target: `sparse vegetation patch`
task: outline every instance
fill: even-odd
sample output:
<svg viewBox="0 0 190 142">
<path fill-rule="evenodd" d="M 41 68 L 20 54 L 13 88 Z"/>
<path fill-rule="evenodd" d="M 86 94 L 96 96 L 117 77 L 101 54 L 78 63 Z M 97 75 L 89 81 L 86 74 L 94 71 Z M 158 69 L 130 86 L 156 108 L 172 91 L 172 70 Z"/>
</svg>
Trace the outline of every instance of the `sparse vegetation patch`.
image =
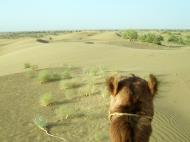
<svg viewBox="0 0 190 142">
<path fill-rule="evenodd" d="M 169 36 L 168 41 L 169 42 L 175 43 L 176 44 L 180 44 L 184 45 L 185 44 L 182 37 L 174 35 L 175 34 L 173 34 Z"/>
<path fill-rule="evenodd" d="M 35 41 L 42 43 L 49 43 L 49 41 L 47 40 L 42 39 L 38 39 Z"/>
<path fill-rule="evenodd" d="M 65 138 L 61 137 L 51 134 L 50 133 L 48 129 L 48 125 L 49 125 L 47 121 L 44 117 L 40 116 L 36 116 L 38 117 L 35 117 L 34 122 L 37 127 L 44 131 L 47 135 L 55 138 L 60 139 L 64 141 L 67 141 Z"/>
<path fill-rule="evenodd" d="M 155 34 L 151 33 L 147 33 L 149 34 L 145 34 L 140 37 L 140 40 L 143 42 L 153 43 L 156 44 L 161 45 L 163 40 L 165 39 L 160 35 Z"/>
<path fill-rule="evenodd" d="M 62 79 L 71 79 L 72 77 L 70 70 L 71 69 L 67 69 L 63 71 L 65 72 L 62 73 Z"/>
<path fill-rule="evenodd" d="M 136 31 L 132 30 L 127 30 L 129 31 L 124 32 L 123 36 L 125 39 L 129 39 L 131 41 L 139 39 L 138 38 L 138 33 Z"/>
<path fill-rule="evenodd" d="M 82 85 L 81 81 L 74 79 L 73 80 L 65 81 L 64 80 L 60 82 L 60 89 L 63 89 L 64 90 L 77 88 L 82 86 Z"/>
<path fill-rule="evenodd" d="M 82 96 L 90 96 L 96 93 L 96 88 L 94 84 L 90 83 L 91 84 L 88 84 L 85 86 L 81 88 L 80 89 L 79 91 Z"/>
<path fill-rule="evenodd" d="M 44 106 L 48 106 L 54 103 L 55 101 L 53 95 L 50 93 L 47 93 L 43 94 L 40 98 L 40 105 Z"/>
<path fill-rule="evenodd" d="M 25 63 L 24 66 L 25 69 L 31 68 L 31 64 L 29 63 Z"/>
<path fill-rule="evenodd" d="M 56 108 L 55 114 L 56 112 L 56 116 L 59 120 L 66 119 L 70 118 L 75 115 L 76 111 L 75 108 L 71 107 L 68 107 L 63 106 L 59 107 L 57 110 Z"/>
<path fill-rule="evenodd" d="M 45 70 L 41 71 L 40 71 L 38 75 L 38 79 L 40 82 L 41 83 L 45 83 L 54 81 L 58 81 L 61 80 L 61 75 L 57 73 L 55 73 Z"/>
</svg>

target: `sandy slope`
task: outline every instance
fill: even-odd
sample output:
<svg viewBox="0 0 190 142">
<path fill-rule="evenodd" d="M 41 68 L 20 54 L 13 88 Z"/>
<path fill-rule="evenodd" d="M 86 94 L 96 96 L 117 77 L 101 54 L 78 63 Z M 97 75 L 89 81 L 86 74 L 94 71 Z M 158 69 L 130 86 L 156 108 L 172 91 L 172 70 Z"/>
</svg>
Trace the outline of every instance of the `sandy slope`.
<svg viewBox="0 0 190 142">
<path fill-rule="evenodd" d="M 35 39 L 31 38 L 21 38 L 17 39 L 8 39 L 0 40 L 0 55 L 3 55 L 17 51 L 15 52 L 18 52 L 20 50 L 25 49 L 36 46 L 38 46 L 39 43 L 35 42 Z"/>
<path fill-rule="evenodd" d="M 153 73 L 157 75 L 160 80 L 160 87 L 159 92 L 155 100 L 155 108 L 156 112 L 153 124 L 153 134 L 151 138 L 151 142 L 190 142 L 190 111 L 189 107 L 190 93 L 190 62 L 189 64 L 190 56 L 190 48 L 167 50 L 136 49 L 111 45 L 101 44 L 86 44 L 83 42 L 55 42 L 47 44 L 41 44 L 34 42 L 25 42 L 25 44 L 19 41 L 18 44 L 14 44 L 9 47 L 6 45 L 7 49 L 14 49 L 10 47 L 18 45 L 20 50 L 7 50 L 6 54 L 0 54 L 0 76 L 11 74 L 24 71 L 23 67 L 24 63 L 28 62 L 39 65 L 40 68 L 51 67 L 58 67 L 64 64 L 71 64 L 83 67 L 103 66 L 117 70 L 133 72 L 140 74 L 144 74 Z M 102 33 L 99 35 L 92 35 L 90 38 L 96 41 L 95 39 L 107 37 L 107 40 L 112 38 L 113 34 L 109 37 L 109 33 Z M 68 34 L 68 39 L 72 38 L 72 34 Z M 75 33 L 73 37 L 78 37 Z"/>
</svg>

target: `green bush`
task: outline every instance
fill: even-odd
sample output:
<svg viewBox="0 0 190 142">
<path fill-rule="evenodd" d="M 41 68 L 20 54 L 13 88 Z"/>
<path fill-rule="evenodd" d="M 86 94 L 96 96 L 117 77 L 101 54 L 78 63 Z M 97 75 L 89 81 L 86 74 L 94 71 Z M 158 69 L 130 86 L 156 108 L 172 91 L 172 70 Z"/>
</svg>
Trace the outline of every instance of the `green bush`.
<svg viewBox="0 0 190 142">
<path fill-rule="evenodd" d="M 97 90 L 94 84 L 90 83 L 88 84 L 82 88 L 80 88 L 79 93 L 83 96 L 90 96 L 96 93 L 96 89 Z"/>
<path fill-rule="evenodd" d="M 67 90 L 68 89 L 72 89 L 81 87 L 82 84 L 81 81 L 74 79 L 73 80 L 67 81 L 61 81 L 60 84 L 60 89 Z"/>
<path fill-rule="evenodd" d="M 48 40 L 40 39 L 36 39 L 37 42 L 44 43 L 49 43 L 49 41 Z"/>
<path fill-rule="evenodd" d="M 61 80 L 61 75 L 60 75 L 56 73 L 52 73 L 45 70 L 40 72 L 39 72 L 38 76 L 38 80 L 42 83 L 52 82 L 53 81 L 57 81 Z"/>
<path fill-rule="evenodd" d="M 83 71 L 85 76 L 93 77 L 98 76 L 104 75 L 105 73 L 105 67 L 101 67 L 100 65 L 100 67 L 96 67 L 88 69 L 86 69 Z"/>
<path fill-rule="evenodd" d="M 173 34 L 169 31 L 163 31 L 162 34 L 166 34 L 170 35 Z"/>
<path fill-rule="evenodd" d="M 125 39 L 129 39 L 130 41 L 135 40 L 137 40 L 138 36 L 138 33 L 136 31 L 132 30 L 127 30 L 129 31 L 124 32 L 123 36 Z"/>
<path fill-rule="evenodd" d="M 37 71 L 39 69 L 38 65 L 31 65 L 31 70 L 33 71 Z"/>
<path fill-rule="evenodd" d="M 178 44 L 185 44 L 182 37 L 181 37 L 174 35 L 170 35 L 168 39 L 168 42 L 170 42 Z"/>
<path fill-rule="evenodd" d="M 25 63 L 24 66 L 25 69 L 30 68 L 31 68 L 31 64 L 29 63 Z"/>
<path fill-rule="evenodd" d="M 29 63 L 25 63 L 24 65 L 24 69 L 25 68 L 27 72 L 27 76 L 31 78 L 37 77 L 36 76 L 38 69 L 38 65 L 33 65 Z"/>
<path fill-rule="evenodd" d="M 181 33 L 180 32 L 176 32 L 175 35 L 181 35 Z"/>
<path fill-rule="evenodd" d="M 43 129 L 47 129 L 48 125 L 48 123 L 46 119 L 44 117 L 40 116 L 36 116 L 34 120 L 34 122 L 38 127 Z"/>
<path fill-rule="evenodd" d="M 72 77 L 71 73 L 69 69 L 65 70 L 62 74 L 62 79 L 71 79 Z"/>
<path fill-rule="evenodd" d="M 67 119 L 75 115 L 76 111 L 75 108 L 62 106 L 60 107 L 59 108 L 55 110 L 56 116 L 59 120 L 66 119 Z"/>
<path fill-rule="evenodd" d="M 188 36 L 190 35 L 186 36 L 186 38 L 184 42 L 186 43 L 184 44 L 190 45 L 190 36 Z"/>
<path fill-rule="evenodd" d="M 190 39 L 190 35 L 187 35 L 186 38 L 189 39 Z"/>
<path fill-rule="evenodd" d="M 50 93 L 45 93 L 47 94 L 43 94 L 40 98 L 40 105 L 44 106 L 48 106 L 54 103 L 54 99 L 52 94 Z"/>
<path fill-rule="evenodd" d="M 140 37 L 140 40 L 143 42 L 153 43 L 156 44 L 161 45 L 161 42 L 165 39 L 160 35 L 155 34 L 151 33 L 147 33 L 149 34 L 145 34 Z"/>
</svg>

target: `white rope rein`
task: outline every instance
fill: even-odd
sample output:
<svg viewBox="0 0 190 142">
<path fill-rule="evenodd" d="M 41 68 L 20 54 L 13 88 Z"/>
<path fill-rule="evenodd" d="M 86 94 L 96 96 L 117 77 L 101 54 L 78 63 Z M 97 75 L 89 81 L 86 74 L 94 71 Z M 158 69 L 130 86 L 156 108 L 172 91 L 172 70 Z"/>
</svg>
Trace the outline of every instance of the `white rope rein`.
<svg viewBox="0 0 190 142">
<path fill-rule="evenodd" d="M 49 133 L 48 130 L 37 125 L 40 129 L 44 131 L 47 135 L 55 138 L 60 139 L 66 142 L 67 140 L 65 138 L 54 135 Z"/>
<path fill-rule="evenodd" d="M 111 121 L 112 116 L 126 116 L 139 117 L 143 117 L 151 120 L 154 119 L 150 116 L 145 115 L 141 115 L 129 113 L 123 113 L 115 112 L 113 113 L 109 113 L 109 120 Z"/>
</svg>

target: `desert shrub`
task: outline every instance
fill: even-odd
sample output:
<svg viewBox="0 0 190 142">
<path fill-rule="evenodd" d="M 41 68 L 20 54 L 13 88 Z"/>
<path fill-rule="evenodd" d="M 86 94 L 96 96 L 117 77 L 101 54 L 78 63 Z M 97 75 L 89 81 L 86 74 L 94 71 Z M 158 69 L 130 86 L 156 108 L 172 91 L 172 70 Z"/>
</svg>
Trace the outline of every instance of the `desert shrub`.
<svg viewBox="0 0 190 142">
<path fill-rule="evenodd" d="M 46 119 L 44 117 L 40 116 L 36 116 L 34 119 L 34 123 L 40 128 L 45 129 L 47 129 L 48 125 L 48 123 Z"/>
<path fill-rule="evenodd" d="M 39 69 L 38 65 L 31 65 L 31 70 L 33 71 L 37 71 Z"/>
<path fill-rule="evenodd" d="M 121 33 L 119 32 L 114 33 L 119 37 L 122 37 Z"/>
<path fill-rule="evenodd" d="M 97 76 L 98 74 L 98 70 L 99 72 L 98 68 L 93 68 L 89 70 L 88 69 L 87 74 L 90 76 Z"/>
<path fill-rule="evenodd" d="M 49 125 L 50 126 L 48 122 L 45 118 L 41 116 L 36 116 L 38 117 L 35 117 L 34 121 L 35 125 L 43 131 L 49 136 L 59 139 L 63 141 L 67 141 L 65 138 L 55 135 L 49 132 L 49 127 L 50 129 Z"/>
<path fill-rule="evenodd" d="M 38 75 L 38 79 L 41 83 L 45 83 L 54 81 L 58 81 L 61 80 L 61 75 L 56 73 L 52 73 L 45 70 L 44 71 L 40 71 Z"/>
<path fill-rule="evenodd" d="M 54 39 L 51 37 L 49 37 L 50 42 L 52 40 Z"/>
<path fill-rule="evenodd" d="M 185 44 L 182 37 L 177 36 L 173 34 L 169 36 L 168 41 L 169 42 L 175 43 L 178 44 Z"/>
<path fill-rule="evenodd" d="M 190 39 L 190 35 L 187 35 L 186 38 L 189 39 Z"/>
<path fill-rule="evenodd" d="M 186 38 L 184 42 L 186 42 L 184 43 L 190 45 L 190 36 L 186 36 Z"/>
<path fill-rule="evenodd" d="M 182 37 L 179 37 L 178 43 L 184 45 L 185 43 Z"/>
<path fill-rule="evenodd" d="M 175 35 L 183 35 L 179 32 L 176 32 Z"/>
<path fill-rule="evenodd" d="M 64 71 L 66 71 L 73 72 L 71 71 L 77 68 L 75 66 L 70 64 L 66 64 L 65 66 L 64 64 Z"/>
<path fill-rule="evenodd" d="M 71 79 L 72 77 L 70 69 L 68 69 L 64 70 L 64 72 L 62 74 L 62 79 Z"/>
<path fill-rule="evenodd" d="M 42 43 L 49 43 L 49 41 L 47 40 L 42 39 L 38 39 L 35 41 Z"/>
<path fill-rule="evenodd" d="M 29 63 L 25 63 L 24 66 L 25 69 L 29 69 L 29 68 L 33 71 L 37 71 L 38 69 L 38 65 L 33 65 Z"/>
<path fill-rule="evenodd" d="M 31 64 L 29 63 L 25 63 L 24 66 L 25 69 L 31 68 Z"/>
<path fill-rule="evenodd" d="M 132 30 L 127 30 L 129 31 L 124 32 L 123 36 L 125 39 L 129 39 L 130 41 L 135 40 L 137 40 L 138 36 L 138 33 L 136 31 Z"/>
<path fill-rule="evenodd" d="M 38 68 L 38 65 L 33 65 L 29 63 L 25 63 L 24 66 L 25 69 L 27 69 L 26 72 L 27 70 L 27 75 L 29 78 L 33 78 L 36 77 Z"/>
<path fill-rule="evenodd" d="M 104 75 L 105 73 L 105 68 L 103 67 L 95 67 L 93 68 L 92 68 L 84 70 L 84 72 L 82 72 L 86 75 L 84 76 L 89 76 L 90 77 Z"/>
<path fill-rule="evenodd" d="M 73 107 L 68 107 L 63 106 L 59 107 L 59 108 L 55 110 L 56 116 L 59 120 L 66 119 L 70 118 L 75 115 L 76 111 Z"/>
<path fill-rule="evenodd" d="M 50 81 L 57 81 L 61 80 L 61 75 L 57 73 L 52 73 L 51 76 Z"/>
<path fill-rule="evenodd" d="M 169 31 L 163 31 L 162 34 L 166 34 L 170 35 L 173 34 Z"/>
<path fill-rule="evenodd" d="M 38 76 L 38 80 L 42 83 L 48 82 L 50 79 L 51 81 L 50 77 L 51 79 L 50 75 L 51 76 L 49 72 L 47 71 L 41 71 Z"/>
<path fill-rule="evenodd" d="M 50 93 L 47 93 L 43 94 L 40 98 L 40 105 L 44 106 L 48 106 L 54 103 L 55 100 L 54 99 L 52 94 Z"/>
<path fill-rule="evenodd" d="M 94 42 L 88 41 L 84 43 L 88 44 L 94 44 Z"/>
<path fill-rule="evenodd" d="M 79 90 L 79 93 L 83 96 L 90 96 L 96 93 L 96 89 L 94 84 L 90 83 L 88 84 Z"/>
<path fill-rule="evenodd" d="M 155 34 L 151 33 L 147 33 L 149 34 L 145 34 L 140 37 L 140 40 L 143 42 L 153 43 L 156 44 L 161 45 L 161 42 L 165 39 L 160 35 Z"/>
<path fill-rule="evenodd" d="M 81 86 L 83 84 L 81 82 L 75 79 L 74 81 L 74 79 L 69 81 L 64 81 L 64 80 L 60 82 L 60 89 L 66 90 L 69 89 L 77 88 Z"/>
<path fill-rule="evenodd" d="M 31 69 L 27 71 L 27 76 L 30 78 L 35 78 L 37 76 L 37 72 L 35 71 L 30 68 Z"/>
<path fill-rule="evenodd" d="M 172 34 L 168 39 L 169 42 L 178 42 L 178 37 Z"/>
</svg>

